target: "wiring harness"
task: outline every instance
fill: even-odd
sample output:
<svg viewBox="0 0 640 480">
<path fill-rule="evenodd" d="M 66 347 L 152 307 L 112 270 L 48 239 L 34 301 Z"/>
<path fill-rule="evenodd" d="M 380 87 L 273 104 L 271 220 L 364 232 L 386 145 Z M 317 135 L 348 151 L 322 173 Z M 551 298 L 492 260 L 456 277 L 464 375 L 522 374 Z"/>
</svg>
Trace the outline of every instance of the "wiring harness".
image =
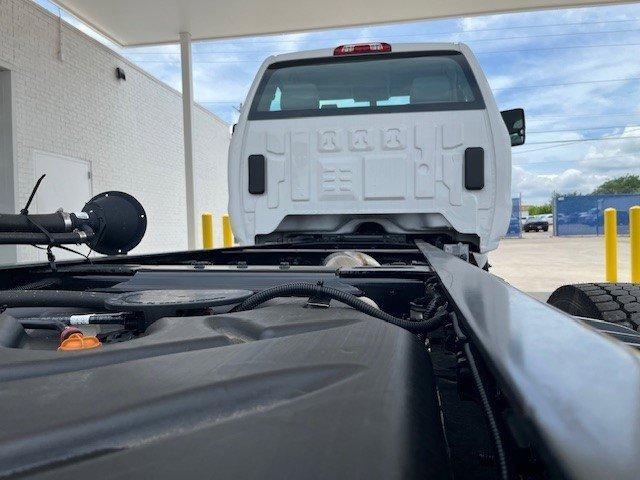
<svg viewBox="0 0 640 480">
<path fill-rule="evenodd" d="M 414 333 L 426 333 L 434 330 L 445 324 L 449 315 L 446 302 L 435 309 L 433 316 L 425 319 L 414 321 L 396 317 L 385 312 L 351 294 L 335 288 L 322 285 L 300 282 L 296 282 L 276 286 L 263 290 L 249 297 L 233 310 L 240 311 L 250 310 L 267 301 L 278 297 L 295 296 L 321 296 L 339 301 L 361 312 Z"/>
<path fill-rule="evenodd" d="M 502 480 L 509 480 L 509 474 L 505 451 L 495 415 L 474 356 L 470 345 L 466 336 L 462 331 L 459 325 L 457 315 L 452 313 L 452 321 L 456 335 L 461 343 L 463 350 L 468 362 L 473 380 L 477 390 L 487 423 L 497 458 L 497 466 L 499 475 Z"/>
</svg>

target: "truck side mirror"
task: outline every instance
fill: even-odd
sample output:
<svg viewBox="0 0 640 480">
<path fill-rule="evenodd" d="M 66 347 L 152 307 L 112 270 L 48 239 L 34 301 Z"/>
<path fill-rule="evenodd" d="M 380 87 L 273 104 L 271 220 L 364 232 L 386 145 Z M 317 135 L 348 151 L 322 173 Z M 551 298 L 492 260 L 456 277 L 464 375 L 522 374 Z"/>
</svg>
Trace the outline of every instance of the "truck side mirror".
<svg viewBox="0 0 640 480">
<path fill-rule="evenodd" d="M 516 109 L 508 110 L 500 112 L 506 125 L 511 141 L 511 146 L 517 146 L 525 144 L 525 117 L 524 110 L 520 108 Z"/>
</svg>

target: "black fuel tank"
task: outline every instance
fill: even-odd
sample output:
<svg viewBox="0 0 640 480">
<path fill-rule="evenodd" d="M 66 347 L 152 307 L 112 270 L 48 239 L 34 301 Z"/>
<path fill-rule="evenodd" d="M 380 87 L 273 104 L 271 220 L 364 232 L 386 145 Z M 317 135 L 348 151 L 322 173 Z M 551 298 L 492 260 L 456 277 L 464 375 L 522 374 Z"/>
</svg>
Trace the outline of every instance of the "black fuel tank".
<svg viewBox="0 0 640 480">
<path fill-rule="evenodd" d="M 450 478 L 436 394 L 434 376 L 428 354 L 414 335 L 348 308 L 311 309 L 297 300 L 281 300 L 256 310 L 215 316 L 164 318 L 154 323 L 144 337 L 83 352 L 63 352 L 0 348 L 0 476 L 18 473 L 41 478 L 98 478 L 335 479 Z"/>
</svg>

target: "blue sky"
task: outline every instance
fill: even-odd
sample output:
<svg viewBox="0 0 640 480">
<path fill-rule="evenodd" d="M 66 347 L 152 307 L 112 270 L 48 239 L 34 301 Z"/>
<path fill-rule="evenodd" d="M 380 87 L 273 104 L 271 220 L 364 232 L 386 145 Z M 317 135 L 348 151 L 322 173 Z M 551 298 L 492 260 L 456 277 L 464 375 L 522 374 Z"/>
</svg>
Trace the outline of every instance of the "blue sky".
<svg viewBox="0 0 640 480">
<path fill-rule="evenodd" d="M 254 75 L 263 59 L 272 54 L 327 47 L 363 41 L 411 42 L 460 41 L 468 44 L 476 54 L 488 78 L 501 109 L 524 107 L 527 117 L 527 145 L 513 149 L 512 193 L 522 195 L 524 203 L 540 203 L 548 200 L 554 191 L 589 193 L 604 180 L 627 173 L 640 174 L 640 3 L 616 6 L 557 10 L 406 23 L 400 24 L 194 43 L 194 87 L 196 100 L 228 122 L 233 122 L 237 116 L 235 108 L 243 101 Z M 177 45 L 123 49 L 112 46 L 126 57 L 176 89 L 180 89 L 179 49 Z M 63 12 L 63 18 L 92 35 L 85 26 Z M 37 0 L 40 4 L 57 13 L 57 7 L 47 0 Z"/>
</svg>

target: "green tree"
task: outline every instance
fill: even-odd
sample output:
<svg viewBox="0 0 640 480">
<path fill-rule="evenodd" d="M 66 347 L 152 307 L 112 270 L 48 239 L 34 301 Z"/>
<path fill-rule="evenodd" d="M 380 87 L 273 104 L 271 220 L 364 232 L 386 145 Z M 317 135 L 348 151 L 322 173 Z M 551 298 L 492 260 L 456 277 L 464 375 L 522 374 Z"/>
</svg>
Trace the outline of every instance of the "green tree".
<svg viewBox="0 0 640 480">
<path fill-rule="evenodd" d="M 583 194 L 577 191 L 572 191 L 574 192 L 559 193 L 561 192 L 555 192 L 554 196 L 552 196 L 551 203 L 553 203 L 554 198 L 560 197 L 577 196 L 583 195 Z"/>
<path fill-rule="evenodd" d="M 631 175 L 629 174 L 606 181 L 594 190 L 593 194 L 619 194 L 640 193 L 640 176 L 636 175 Z"/>
<path fill-rule="evenodd" d="M 530 215 L 534 215 L 551 214 L 552 212 L 552 205 L 549 203 L 541 205 L 535 205 L 529 206 L 528 211 Z"/>
</svg>

